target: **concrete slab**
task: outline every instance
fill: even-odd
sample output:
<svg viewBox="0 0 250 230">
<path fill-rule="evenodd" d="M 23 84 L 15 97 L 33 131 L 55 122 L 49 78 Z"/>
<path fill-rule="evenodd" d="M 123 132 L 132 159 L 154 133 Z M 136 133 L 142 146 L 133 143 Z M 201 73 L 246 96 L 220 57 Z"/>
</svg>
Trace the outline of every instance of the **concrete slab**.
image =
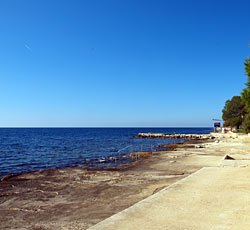
<svg viewBox="0 0 250 230">
<path fill-rule="evenodd" d="M 245 167 L 250 165 L 250 160 L 222 160 L 221 166 L 237 167 Z"/>
<path fill-rule="evenodd" d="M 237 230 L 250 230 L 250 167 L 241 167 L 237 168 L 229 167 L 206 167 L 155 194 L 123 211 L 89 228 L 89 230 L 168 230 L 194 230 L 198 229 L 207 230 L 216 229 Z"/>
</svg>

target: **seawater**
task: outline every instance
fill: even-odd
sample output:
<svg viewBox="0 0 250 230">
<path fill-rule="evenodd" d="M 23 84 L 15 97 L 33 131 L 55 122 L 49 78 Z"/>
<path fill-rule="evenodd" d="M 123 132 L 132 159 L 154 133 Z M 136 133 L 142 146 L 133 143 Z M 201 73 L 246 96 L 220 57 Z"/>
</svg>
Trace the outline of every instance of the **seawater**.
<svg viewBox="0 0 250 230">
<path fill-rule="evenodd" d="M 0 128 L 0 177 L 12 174 L 17 174 L 47 169 L 65 168 L 75 166 L 83 166 L 104 168 L 114 166 L 126 164 L 134 160 L 127 156 L 130 151 L 138 151 L 155 150 L 157 145 L 164 144 L 173 143 L 181 140 L 165 139 L 139 139 L 131 138 L 141 132 L 161 133 L 200 134 L 206 134 L 211 132 L 213 128 Z"/>
</svg>

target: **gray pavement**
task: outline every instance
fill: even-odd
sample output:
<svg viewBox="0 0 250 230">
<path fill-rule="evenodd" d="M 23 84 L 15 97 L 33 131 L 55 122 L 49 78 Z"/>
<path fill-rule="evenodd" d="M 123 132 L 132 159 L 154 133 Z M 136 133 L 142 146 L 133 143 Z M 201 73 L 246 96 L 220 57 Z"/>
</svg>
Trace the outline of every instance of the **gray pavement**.
<svg viewBox="0 0 250 230">
<path fill-rule="evenodd" d="M 127 209 L 89 228 L 89 230 L 180 230 L 194 230 L 198 229 L 205 230 L 211 229 L 218 230 L 250 230 L 250 167 L 230 167 L 230 165 L 225 167 L 206 167 L 187 177 L 151 196 L 139 202 Z"/>
</svg>

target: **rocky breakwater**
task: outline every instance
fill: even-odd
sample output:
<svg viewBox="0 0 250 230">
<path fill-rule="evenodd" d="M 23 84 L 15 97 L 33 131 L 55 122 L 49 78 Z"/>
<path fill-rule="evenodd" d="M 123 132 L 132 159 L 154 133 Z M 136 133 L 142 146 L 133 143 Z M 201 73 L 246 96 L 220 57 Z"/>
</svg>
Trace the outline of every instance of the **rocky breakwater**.
<svg viewBox="0 0 250 230">
<path fill-rule="evenodd" d="M 138 135 L 136 136 L 132 136 L 135 138 L 157 138 L 174 139 L 180 139 L 197 140 L 201 140 L 214 139 L 215 137 L 213 135 L 209 134 L 173 134 L 155 133 L 138 133 Z"/>
</svg>

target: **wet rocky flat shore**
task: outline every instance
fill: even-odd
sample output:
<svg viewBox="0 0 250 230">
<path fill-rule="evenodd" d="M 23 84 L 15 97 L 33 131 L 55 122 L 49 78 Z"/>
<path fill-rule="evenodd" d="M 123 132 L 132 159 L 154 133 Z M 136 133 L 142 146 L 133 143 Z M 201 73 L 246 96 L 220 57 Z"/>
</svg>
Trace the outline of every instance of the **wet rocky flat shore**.
<svg viewBox="0 0 250 230">
<path fill-rule="evenodd" d="M 72 229 L 86 229 L 106 218 L 129 207 L 135 203 L 159 191 L 163 188 L 189 175 L 204 166 L 216 164 L 223 155 L 225 151 L 219 150 L 215 153 L 209 146 L 213 144 L 219 145 L 212 140 L 206 141 L 202 140 L 198 140 L 189 143 L 183 144 L 181 148 L 175 148 L 170 151 L 151 152 L 145 158 L 141 157 L 136 161 L 126 166 L 100 171 L 81 168 L 70 168 L 63 170 L 51 170 L 29 173 L 4 179 L 0 183 L 0 218 L 1 224 L 0 229 L 32 229 L 37 230 Z M 201 149 L 197 148 L 193 148 L 194 144 L 201 144 L 207 147 Z"/>
</svg>

